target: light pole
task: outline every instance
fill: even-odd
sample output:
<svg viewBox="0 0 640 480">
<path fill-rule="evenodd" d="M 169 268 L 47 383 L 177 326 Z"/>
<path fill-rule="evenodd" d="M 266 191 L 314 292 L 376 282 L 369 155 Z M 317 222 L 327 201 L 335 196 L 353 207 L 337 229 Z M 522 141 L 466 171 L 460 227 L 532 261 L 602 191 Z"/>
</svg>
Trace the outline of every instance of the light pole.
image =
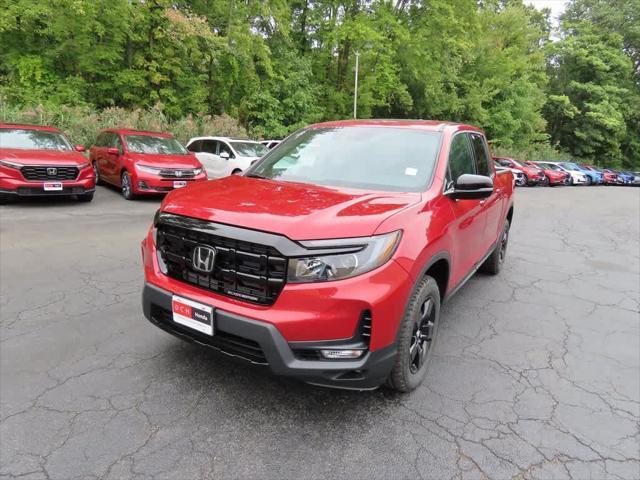
<svg viewBox="0 0 640 480">
<path fill-rule="evenodd" d="M 353 116 L 354 119 L 358 118 L 357 117 L 357 102 L 358 84 L 358 80 L 359 58 L 359 52 L 355 52 L 356 59 L 355 68 L 355 76 L 354 95 Z"/>
</svg>

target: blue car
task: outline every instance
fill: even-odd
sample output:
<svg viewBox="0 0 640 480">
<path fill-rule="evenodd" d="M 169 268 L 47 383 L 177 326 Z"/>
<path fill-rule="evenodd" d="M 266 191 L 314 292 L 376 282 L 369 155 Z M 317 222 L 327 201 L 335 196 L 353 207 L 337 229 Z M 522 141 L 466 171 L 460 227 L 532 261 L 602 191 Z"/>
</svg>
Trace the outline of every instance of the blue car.
<svg viewBox="0 0 640 480">
<path fill-rule="evenodd" d="M 631 185 L 633 184 L 635 179 L 635 175 L 633 173 L 629 172 L 617 171 L 618 177 L 618 182 L 624 185 Z"/>
<path fill-rule="evenodd" d="M 600 172 L 582 167 L 574 163 L 570 162 L 560 162 L 560 165 L 570 170 L 578 171 L 584 173 L 587 178 L 587 185 L 602 184 L 603 182 L 603 174 Z"/>
<path fill-rule="evenodd" d="M 585 173 L 590 172 L 594 173 L 596 176 L 594 183 L 599 184 L 603 184 L 605 183 L 604 174 L 603 170 L 589 165 L 582 164 L 578 166 L 582 167 L 581 168 Z"/>
</svg>

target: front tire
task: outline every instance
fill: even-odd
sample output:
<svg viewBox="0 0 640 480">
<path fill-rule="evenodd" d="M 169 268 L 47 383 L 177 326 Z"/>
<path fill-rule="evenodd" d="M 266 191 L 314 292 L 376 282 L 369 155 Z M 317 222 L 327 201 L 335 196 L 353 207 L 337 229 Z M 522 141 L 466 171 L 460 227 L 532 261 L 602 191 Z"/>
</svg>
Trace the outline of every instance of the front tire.
<svg viewBox="0 0 640 480">
<path fill-rule="evenodd" d="M 542 181 L 541 185 L 545 187 L 549 187 L 551 184 L 550 180 L 548 176 L 545 176 L 543 180 Z"/>
<path fill-rule="evenodd" d="M 131 178 L 128 172 L 124 171 L 121 175 L 121 190 L 123 197 L 127 200 L 133 200 L 134 198 L 133 188 Z"/>
<path fill-rule="evenodd" d="M 586 181 L 587 179 L 586 184 L 587 186 L 591 186 L 593 182 L 590 176 L 587 176 Z"/>
<path fill-rule="evenodd" d="M 413 293 L 399 328 L 398 339 L 398 349 L 394 365 L 387 382 L 389 387 L 400 392 L 410 392 L 419 386 L 425 378 L 437 337 L 440 315 L 440 293 L 436 280 L 429 276 L 425 276 Z"/>
<path fill-rule="evenodd" d="M 506 255 L 509 237 L 510 223 L 508 219 L 505 222 L 504 227 L 501 233 L 498 243 L 491 254 L 481 266 L 479 270 L 484 273 L 491 275 L 497 275 L 500 271 Z"/>
</svg>

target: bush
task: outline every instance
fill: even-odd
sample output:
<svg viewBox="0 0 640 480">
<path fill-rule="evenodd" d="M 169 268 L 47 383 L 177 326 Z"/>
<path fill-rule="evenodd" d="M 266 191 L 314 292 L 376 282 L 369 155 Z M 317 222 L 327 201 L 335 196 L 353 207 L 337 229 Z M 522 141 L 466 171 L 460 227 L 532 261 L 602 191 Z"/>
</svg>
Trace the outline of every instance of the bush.
<svg viewBox="0 0 640 480">
<path fill-rule="evenodd" d="M 2 122 L 11 123 L 21 123 L 56 126 L 65 132 L 74 143 L 90 146 L 94 142 L 98 132 L 105 128 L 127 128 L 154 131 L 172 132 L 184 145 L 191 137 L 205 135 L 230 136 L 246 137 L 247 133 L 237 120 L 226 114 L 216 115 L 188 116 L 175 120 L 171 120 L 165 116 L 160 105 L 150 109 L 141 109 L 129 110 L 113 107 L 98 111 L 88 106 L 36 106 L 32 108 L 22 108 L 8 105 L 0 100 L 0 117 Z"/>
</svg>

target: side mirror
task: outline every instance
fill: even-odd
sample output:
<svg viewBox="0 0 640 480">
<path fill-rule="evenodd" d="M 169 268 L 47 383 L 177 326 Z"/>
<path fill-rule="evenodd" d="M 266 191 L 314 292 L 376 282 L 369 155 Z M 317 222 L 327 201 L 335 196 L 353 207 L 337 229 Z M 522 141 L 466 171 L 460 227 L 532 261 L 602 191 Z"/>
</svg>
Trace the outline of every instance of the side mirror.
<svg viewBox="0 0 640 480">
<path fill-rule="evenodd" d="M 489 197 L 493 192 L 493 180 L 489 177 L 481 175 L 467 174 L 462 174 L 455 182 L 452 189 L 447 192 L 448 196 L 453 199 L 480 199 Z"/>
<path fill-rule="evenodd" d="M 79 152 L 84 152 L 86 150 L 84 145 L 81 145 L 79 144 L 74 146 L 75 150 Z"/>
<path fill-rule="evenodd" d="M 219 157 L 225 160 L 228 160 L 230 157 L 229 153 L 225 151 L 224 151 L 219 154 Z"/>
<path fill-rule="evenodd" d="M 107 148 L 107 154 L 114 155 L 119 155 L 120 153 L 118 148 L 114 147 L 109 147 L 111 148 Z"/>
</svg>

